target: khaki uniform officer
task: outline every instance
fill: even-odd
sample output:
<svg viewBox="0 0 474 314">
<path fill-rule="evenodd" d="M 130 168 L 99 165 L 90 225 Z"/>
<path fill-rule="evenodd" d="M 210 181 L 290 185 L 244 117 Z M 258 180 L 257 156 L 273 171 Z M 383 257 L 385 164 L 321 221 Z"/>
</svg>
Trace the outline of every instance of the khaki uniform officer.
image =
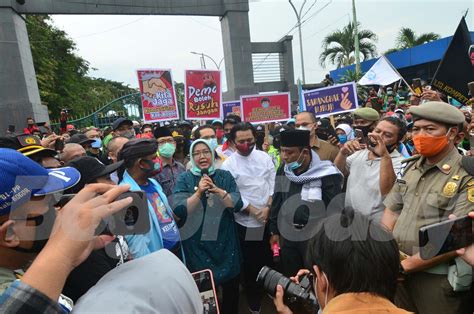
<svg viewBox="0 0 474 314">
<path fill-rule="evenodd" d="M 461 163 L 462 157 L 454 146 L 454 141 L 464 120 L 464 115 L 456 108 L 448 104 L 440 102 L 430 102 L 411 108 L 410 112 L 414 118 L 413 135 L 414 145 L 420 156 L 411 159 L 384 202 L 386 208 L 381 222 L 391 229 L 401 251 L 409 256 L 401 262 L 405 278 L 398 288 L 394 303 L 407 310 L 419 313 L 472 313 L 469 286 L 462 288 L 458 286 L 454 289 L 448 278 L 448 272 L 462 262 L 453 251 L 428 260 L 421 260 L 419 253 L 419 242 L 418 231 L 421 226 L 447 220 L 450 213 L 459 217 L 465 215 L 474 208 L 474 178 L 464 170 Z M 467 278 L 472 281 L 472 268 L 467 267 Z M 466 269 L 466 264 L 460 264 L 456 272 L 462 272 L 461 268 Z"/>
</svg>

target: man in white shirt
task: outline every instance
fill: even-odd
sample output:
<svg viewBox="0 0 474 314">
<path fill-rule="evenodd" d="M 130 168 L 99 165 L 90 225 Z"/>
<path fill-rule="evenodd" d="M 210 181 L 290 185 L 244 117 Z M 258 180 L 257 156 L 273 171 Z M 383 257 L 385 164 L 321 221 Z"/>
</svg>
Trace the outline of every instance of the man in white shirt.
<svg viewBox="0 0 474 314">
<path fill-rule="evenodd" d="M 234 178 L 240 191 L 243 203 L 243 210 L 234 214 L 238 229 L 243 259 L 244 285 L 246 292 L 250 313 L 256 313 L 260 312 L 261 301 L 264 294 L 263 290 L 256 285 L 256 278 L 261 268 L 271 262 L 271 252 L 268 246 L 269 235 L 265 227 L 269 215 L 276 174 L 271 157 L 264 152 L 255 149 L 256 131 L 250 123 L 239 123 L 233 127 L 229 135 L 229 139 L 236 148 L 236 152 L 224 161 L 221 169 L 229 171 Z"/>
<path fill-rule="evenodd" d="M 401 171 L 403 157 L 396 149 L 405 136 L 406 130 L 406 126 L 402 121 L 395 117 L 385 117 L 378 122 L 373 132 L 368 134 L 368 145 L 360 144 L 357 140 L 348 142 L 341 148 L 336 158 L 334 163 L 345 176 L 348 176 L 345 203 L 345 207 L 351 207 L 360 212 L 380 222 L 383 214 L 384 208 L 383 201 L 393 186 L 397 178 L 397 174 Z"/>
</svg>

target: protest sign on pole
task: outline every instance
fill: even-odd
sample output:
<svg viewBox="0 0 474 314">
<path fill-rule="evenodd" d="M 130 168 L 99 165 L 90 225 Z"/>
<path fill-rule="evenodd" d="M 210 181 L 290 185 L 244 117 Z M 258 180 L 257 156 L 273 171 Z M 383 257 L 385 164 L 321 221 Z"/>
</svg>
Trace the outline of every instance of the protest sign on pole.
<svg viewBox="0 0 474 314">
<path fill-rule="evenodd" d="M 291 115 L 291 110 L 290 93 L 281 93 L 261 95 L 253 95 L 241 96 L 242 120 L 246 122 L 255 123 L 264 123 L 290 120 Z"/>
<path fill-rule="evenodd" d="M 432 80 L 432 86 L 444 94 L 449 96 L 464 104 L 468 103 L 470 96 L 468 95 L 469 91 L 467 84 L 469 82 L 474 81 L 474 64 L 469 54 L 472 45 L 469 31 L 465 19 L 463 17 L 444 55 Z"/>
<path fill-rule="evenodd" d="M 209 120 L 221 118 L 221 106 L 222 102 L 221 83 L 221 72 L 214 70 L 185 70 L 185 118 L 192 120 Z"/>
<path fill-rule="evenodd" d="M 172 79 L 171 70 L 167 69 L 145 69 L 141 70 L 137 70 L 142 106 L 143 118 L 146 123 L 171 120 L 179 119 L 179 117 L 173 80 Z"/>
<path fill-rule="evenodd" d="M 236 115 L 239 116 L 241 115 L 241 108 L 240 101 L 231 101 L 227 102 L 223 102 L 222 109 L 222 117 L 220 118 L 224 119 L 230 114 Z"/>
<path fill-rule="evenodd" d="M 356 89 L 356 85 L 353 81 L 349 83 L 347 83 L 319 89 L 306 91 L 304 93 L 304 109 L 307 111 L 313 112 L 316 116 L 321 117 L 353 111 L 358 108 L 358 102 Z"/>
</svg>

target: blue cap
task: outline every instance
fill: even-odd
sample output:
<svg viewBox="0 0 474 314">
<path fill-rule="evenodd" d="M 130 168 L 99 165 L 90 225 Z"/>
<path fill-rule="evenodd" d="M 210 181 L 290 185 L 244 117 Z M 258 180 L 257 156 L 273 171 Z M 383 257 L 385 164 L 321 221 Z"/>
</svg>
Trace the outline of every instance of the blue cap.
<svg viewBox="0 0 474 314">
<path fill-rule="evenodd" d="M 287 123 L 287 125 L 291 123 L 295 124 L 296 122 L 297 121 L 293 118 L 291 118 L 287 121 L 286 125 Z"/>
<path fill-rule="evenodd" d="M 211 124 L 212 125 L 216 124 L 220 124 L 223 125 L 223 121 L 219 119 L 214 119 Z"/>
<path fill-rule="evenodd" d="M 80 179 L 80 173 L 74 168 L 68 167 L 53 169 L 46 169 L 29 158 L 12 149 L 0 148 L 0 215 L 8 214 L 11 210 L 30 200 L 31 196 L 42 196 L 65 190 L 75 185 Z"/>
</svg>

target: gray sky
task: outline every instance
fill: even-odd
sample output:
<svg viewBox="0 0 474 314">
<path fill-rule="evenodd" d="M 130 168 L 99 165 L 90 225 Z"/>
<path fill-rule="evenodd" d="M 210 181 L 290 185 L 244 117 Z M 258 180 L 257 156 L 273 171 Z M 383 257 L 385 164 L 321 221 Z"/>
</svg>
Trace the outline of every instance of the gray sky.
<svg viewBox="0 0 474 314">
<path fill-rule="evenodd" d="M 222 40 L 219 17 L 175 16 L 71 16 L 59 15 L 53 17 L 55 25 L 67 32 L 77 45 L 79 55 L 90 62 L 92 67 L 97 68 L 90 75 L 127 83 L 134 88 L 138 86 L 135 70 L 141 68 L 172 68 L 174 81 L 183 82 L 184 69 L 200 69 L 199 56 L 193 55 L 189 51 L 204 52 L 219 62 L 223 56 Z M 410 27 L 418 33 L 433 32 L 445 37 L 453 34 L 462 15 L 469 8 L 467 21 L 470 31 L 474 31 L 474 0 L 419 0 L 379 1 L 356 0 L 357 16 L 364 29 L 370 29 L 378 35 L 377 52 L 381 53 L 394 46 L 397 32 L 402 27 Z M 306 76 L 307 83 L 320 82 L 333 65 L 324 69 L 319 65 L 318 57 L 321 52 L 321 42 L 327 34 L 346 25 L 352 15 L 351 0 L 318 0 L 306 18 L 312 17 L 303 26 L 303 41 Z M 287 0 L 261 0 L 250 2 L 250 29 L 252 41 L 277 41 L 295 25 L 296 17 Z M 296 29 L 292 32 L 295 78 L 301 77 L 299 42 Z M 211 62 L 206 61 L 208 69 L 213 66 Z M 294 3 L 299 7 L 304 2 L 298 1 Z M 312 4 L 312 0 L 307 1 Z"/>
</svg>

